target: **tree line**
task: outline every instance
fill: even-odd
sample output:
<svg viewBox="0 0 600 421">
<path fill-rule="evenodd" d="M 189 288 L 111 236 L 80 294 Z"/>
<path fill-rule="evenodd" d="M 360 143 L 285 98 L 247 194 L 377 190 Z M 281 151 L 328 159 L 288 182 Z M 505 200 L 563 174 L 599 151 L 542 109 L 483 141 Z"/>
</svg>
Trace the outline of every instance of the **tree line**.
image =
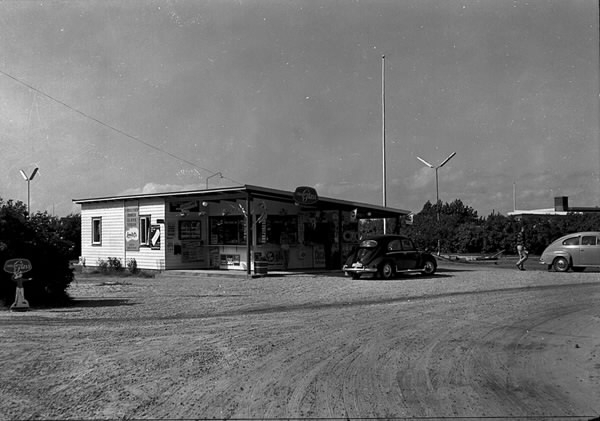
<svg viewBox="0 0 600 421">
<path fill-rule="evenodd" d="M 399 230 L 401 234 L 409 235 L 421 249 L 437 250 L 439 240 L 442 253 L 469 254 L 494 254 L 500 252 L 507 254 L 516 254 L 516 235 L 524 225 L 526 246 L 530 253 L 539 254 L 552 242 L 563 235 L 575 232 L 600 230 L 600 213 L 569 213 L 565 215 L 525 215 L 520 217 L 508 216 L 493 212 L 488 217 L 479 217 L 476 210 L 457 199 L 450 203 L 436 203 L 426 202 L 421 211 L 415 214 L 411 225 L 403 225 Z"/>
</svg>

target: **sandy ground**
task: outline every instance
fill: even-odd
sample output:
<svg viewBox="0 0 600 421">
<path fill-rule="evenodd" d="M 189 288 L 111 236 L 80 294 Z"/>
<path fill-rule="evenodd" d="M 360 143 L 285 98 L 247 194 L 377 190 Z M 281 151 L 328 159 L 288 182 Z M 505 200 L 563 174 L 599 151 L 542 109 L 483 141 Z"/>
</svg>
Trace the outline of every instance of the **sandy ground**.
<svg viewBox="0 0 600 421">
<path fill-rule="evenodd" d="M 0 419 L 147 419 L 236 418 L 335 419 L 468 418 L 479 417 L 555 419 L 589 419 L 600 416 L 600 273 L 556 273 L 537 270 L 519 271 L 492 265 L 442 264 L 438 273 L 432 277 L 406 276 L 390 281 L 362 279 L 356 281 L 338 274 L 272 276 L 249 279 L 164 274 L 154 279 L 80 276 L 69 290 L 76 303 L 72 307 L 16 313 L 0 310 Z"/>
</svg>

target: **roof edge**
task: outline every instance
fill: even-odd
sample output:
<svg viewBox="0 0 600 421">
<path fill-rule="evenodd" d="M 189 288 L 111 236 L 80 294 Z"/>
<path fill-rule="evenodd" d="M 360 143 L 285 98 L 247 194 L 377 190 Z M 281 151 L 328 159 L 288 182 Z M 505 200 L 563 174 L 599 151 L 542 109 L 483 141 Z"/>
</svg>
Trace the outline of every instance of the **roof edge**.
<svg viewBox="0 0 600 421">
<path fill-rule="evenodd" d="M 76 199 L 71 200 L 76 204 L 80 204 L 100 202 L 118 201 L 155 198 L 163 197 L 168 198 L 173 198 L 196 195 L 208 195 L 212 194 L 236 192 L 272 196 L 275 200 L 279 197 L 280 199 L 293 199 L 293 192 L 284 190 L 251 185 L 243 185 L 220 188 L 191 190 L 176 192 L 144 193 L 135 194 Z M 385 213 L 392 213 L 408 215 L 412 211 L 365 203 L 333 198 L 323 196 L 319 196 L 319 200 L 346 207 L 367 208 Z"/>
</svg>

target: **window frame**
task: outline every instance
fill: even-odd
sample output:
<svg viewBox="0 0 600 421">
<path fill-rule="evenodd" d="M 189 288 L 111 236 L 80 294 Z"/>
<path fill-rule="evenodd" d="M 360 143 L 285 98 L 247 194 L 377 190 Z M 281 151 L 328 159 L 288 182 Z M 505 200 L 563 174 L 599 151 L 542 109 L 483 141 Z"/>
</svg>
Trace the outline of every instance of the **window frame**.
<svg viewBox="0 0 600 421">
<path fill-rule="evenodd" d="M 566 239 L 562 241 L 562 245 L 565 246 L 579 246 L 581 241 L 580 236 L 574 236 L 572 237 L 566 238 Z"/>
<path fill-rule="evenodd" d="M 407 251 L 414 251 L 415 249 L 415 247 L 413 241 L 407 238 L 402 238 L 404 239 L 401 239 L 402 246 L 402 250 Z"/>
<path fill-rule="evenodd" d="M 102 246 L 102 217 L 91 217 L 91 242 L 92 246 Z"/>
<path fill-rule="evenodd" d="M 139 228 L 139 235 L 140 243 L 139 241 L 140 246 L 149 247 L 150 245 L 150 239 L 151 215 L 140 215 L 138 224 Z"/>
<path fill-rule="evenodd" d="M 582 236 L 580 245 L 581 244 L 583 246 L 597 246 L 598 242 L 596 235 L 584 235 L 586 236 Z M 591 238 L 593 242 L 589 242 L 590 240 Z"/>
</svg>

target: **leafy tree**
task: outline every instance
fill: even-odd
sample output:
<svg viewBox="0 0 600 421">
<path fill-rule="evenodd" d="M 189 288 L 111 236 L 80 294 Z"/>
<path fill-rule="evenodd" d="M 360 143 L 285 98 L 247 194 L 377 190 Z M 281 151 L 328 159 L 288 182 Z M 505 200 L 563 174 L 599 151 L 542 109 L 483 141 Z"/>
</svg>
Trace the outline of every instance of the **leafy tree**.
<svg viewBox="0 0 600 421">
<path fill-rule="evenodd" d="M 508 254 L 516 254 L 516 236 L 522 225 L 526 227 L 526 240 L 529 251 L 538 255 L 553 241 L 563 235 L 574 232 L 599 230 L 600 224 L 600 213 L 571 213 L 565 216 L 552 215 L 526 216 L 520 220 L 493 212 L 487 218 L 479 217 L 475 210 L 458 199 L 450 203 L 441 203 L 433 204 L 427 200 L 420 212 L 414 215 L 413 224 L 402 227 L 401 232 L 412 238 L 421 249 L 437 250 L 438 239 L 441 244 L 441 250 L 446 253 L 475 253 L 490 254 L 501 252 Z"/>
<path fill-rule="evenodd" d="M 0 198 L 0 265 L 4 266 L 5 261 L 14 258 L 26 258 L 30 260 L 33 267 L 31 271 L 24 274 L 25 278 L 33 279 L 25 284 L 25 297 L 31 305 L 48 305 L 61 303 L 68 299 L 66 290 L 73 279 L 73 272 L 68 262 L 73 249 L 73 244 L 69 241 L 64 239 L 60 227 L 60 220 L 44 212 L 28 215 L 26 207 L 22 202 L 4 201 Z M 14 301 L 16 284 L 12 280 L 12 275 L 3 271 L 0 274 L 0 301 L 9 306 Z"/>
</svg>

